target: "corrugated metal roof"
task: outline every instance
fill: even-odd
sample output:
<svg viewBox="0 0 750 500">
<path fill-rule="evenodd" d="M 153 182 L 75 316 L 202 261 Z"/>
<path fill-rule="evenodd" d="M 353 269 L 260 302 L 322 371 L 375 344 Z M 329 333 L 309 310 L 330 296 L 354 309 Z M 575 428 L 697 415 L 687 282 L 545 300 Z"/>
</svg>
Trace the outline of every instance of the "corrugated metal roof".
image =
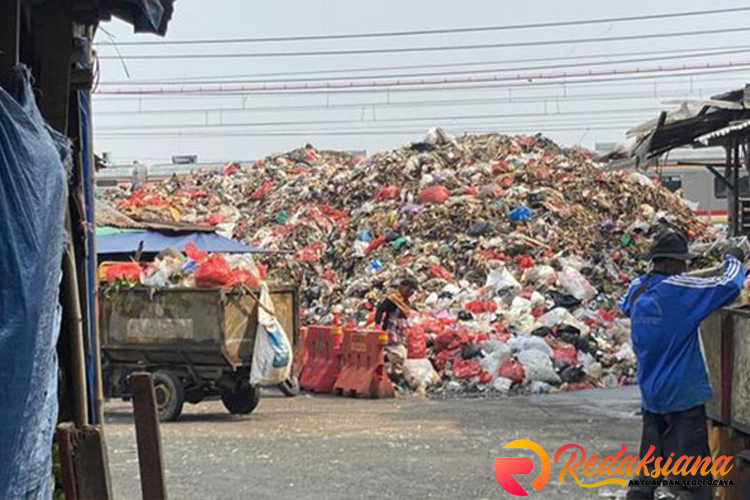
<svg viewBox="0 0 750 500">
<path fill-rule="evenodd" d="M 750 119 L 729 124 L 730 125 L 709 133 L 702 135 L 695 140 L 703 144 L 708 144 L 710 140 L 726 136 L 733 132 L 745 129 L 750 127 Z"/>
<path fill-rule="evenodd" d="M 96 201 L 95 209 L 96 211 L 96 226 L 106 226 L 129 229 L 142 229 L 146 227 L 144 225 L 134 220 L 112 207 L 100 201 Z"/>
</svg>

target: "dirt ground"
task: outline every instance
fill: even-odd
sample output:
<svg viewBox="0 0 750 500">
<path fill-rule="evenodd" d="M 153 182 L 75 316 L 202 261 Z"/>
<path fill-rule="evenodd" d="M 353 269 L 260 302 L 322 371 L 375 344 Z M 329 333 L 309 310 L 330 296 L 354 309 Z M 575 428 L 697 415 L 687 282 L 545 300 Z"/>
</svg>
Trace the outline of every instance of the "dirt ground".
<svg viewBox="0 0 750 500">
<path fill-rule="evenodd" d="M 594 499 L 616 492 L 620 487 L 583 490 L 569 478 L 562 485 L 558 478 L 560 467 L 553 465 L 552 475 L 543 490 L 536 492 L 528 485 L 541 468 L 540 460 L 531 452 L 501 449 L 506 443 L 518 439 L 530 439 L 543 446 L 551 458 L 559 447 L 570 442 L 582 445 L 590 454 L 616 454 L 624 443 L 636 455 L 640 432 L 638 388 L 624 388 L 542 396 L 429 399 L 418 396 L 404 396 L 389 400 L 359 400 L 327 396 L 301 395 L 292 399 L 273 392 L 266 393 L 254 414 L 241 417 L 228 415 L 219 401 L 205 402 L 195 406 L 187 405 L 180 422 L 161 424 L 168 488 L 170 499 L 311 499 L 394 498 L 477 499 L 514 498 L 499 487 L 493 473 L 495 456 L 532 456 L 536 466 L 530 475 L 517 478 L 534 499 Z M 107 439 L 115 496 L 119 500 L 140 498 L 137 452 L 130 404 L 112 401 L 107 407 Z"/>
</svg>

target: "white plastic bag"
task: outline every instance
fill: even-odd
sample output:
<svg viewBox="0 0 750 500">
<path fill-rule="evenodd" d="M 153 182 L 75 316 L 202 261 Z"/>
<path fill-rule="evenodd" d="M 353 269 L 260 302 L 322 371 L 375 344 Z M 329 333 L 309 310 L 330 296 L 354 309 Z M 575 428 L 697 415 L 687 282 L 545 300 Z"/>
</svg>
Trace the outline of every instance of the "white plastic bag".
<svg viewBox="0 0 750 500">
<path fill-rule="evenodd" d="M 441 379 L 429 359 L 423 358 L 421 359 L 406 359 L 403 364 L 403 375 L 409 386 L 414 390 L 423 392 L 432 386 L 440 383 Z"/>
<path fill-rule="evenodd" d="M 513 381 L 510 379 L 502 377 L 497 377 L 492 383 L 492 388 L 497 391 L 503 394 L 507 394 L 510 390 L 511 386 L 513 385 Z"/>
<path fill-rule="evenodd" d="M 272 300 L 267 285 L 262 282 L 258 312 L 258 325 L 256 333 L 250 379 L 251 385 L 270 386 L 278 385 L 289 378 L 292 362 L 292 349 L 284 329 L 276 318 Z"/>
<path fill-rule="evenodd" d="M 500 367 L 507 361 L 509 361 L 511 357 L 511 348 L 505 344 L 500 344 L 494 349 L 492 353 L 482 359 L 480 362 L 482 369 L 490 374 L 493 380 L 499 376 Z"/>
<path fill-rule="evenodd" d="M 546 341 L 540 337 L 531 336 L 527 337 L 515 337 L 508 342 L 508 346 L 515 352 L 534 350 L 540 351 L 549 357 L 552 357 L 553 351 Z"/>
<path fill-rule="evenodd" d="M 538 324 L 551 328 L 558 325 L 569 325 L 578 329 L 582 335 L 587 335 L 591 329 L 587 325 L 579 320 L 566 309 L 561 307 L 558 307 L 546 313 L 538 319 Z"/>
<path fill-rule="evenodd" d="M 517 358 L 524 368 L 526 380 L 531 382 L 538 381 L 546 382 L 552 384 L 559 384 L 561 381 L 554 368 L 550 357 L 541 351 L 534 349 L 530 349 L 518 353 Z"/>
<path fill-rule="evenodd" d="M 561 273 L 558 276 L 559 282 L 565 290 L 577 299 L 586 302 L 592 300 L 598 293 L 580 272 L 571 266 L 564 266 Z"/>
<path fill-rule="evenodd" d="M 486 280 L 486 286 L 492 289 L 496 292 L 502 292 L 509 291 L 517 294 L 522 290 L 522 286 L 508 270 L 505 266 L 500 266 L 489 273 Z"/>
<path fill-rule="evenodd" d="M 557 274 L 552 266 L 544 265 L 540 265 L 530 269 L 527 273 L 528 281 L 536 287 L 545 287 L 554 284 L 557 280 Z"/>
</svg>

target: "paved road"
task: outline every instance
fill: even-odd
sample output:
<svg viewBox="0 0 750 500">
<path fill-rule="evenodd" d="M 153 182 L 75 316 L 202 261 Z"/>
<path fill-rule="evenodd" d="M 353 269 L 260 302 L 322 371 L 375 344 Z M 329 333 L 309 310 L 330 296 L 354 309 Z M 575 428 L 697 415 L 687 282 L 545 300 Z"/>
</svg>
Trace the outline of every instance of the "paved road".
<svg viewBox="0 0 750 500">
<path fill-rule="evenodd" d="M 530 439 L 540 444 L 551 456 L 562 444 L 580 443 L 589 454 L 615 455 L 624 443 L 635 456 L 640 433 L 638 389 L 633 387 L 532 397 L 428 399 L 414 395 L 390 400 L 363 400 L 305 395 L 290 399 L 274 393 L 265 394 L 256 412 L 243 418 L 228 415 L 219 401 L 187 407 L 180 422 L 161 424 L 169 493 L 172 500 L 239 499 L 351 499 L 368 498 L 391 499 L 482 499 L 515 498 L 502 490 L 493 476 L 494 457 L 509 454 L 501 447 L 515 439 Z M 140 498 L 136 446 L 130 406 L 121 402 L 108 404 L 106 432 L 115 493 L 118 500 Z M 553 464 L 552 477 L 540 492 L 531 491 L 530 498 L 551 499 L 600 499 L 604 490 L 584 490 L 569 479 L 562 485 L 557 478 L 560 468 Z M 523 451 L 517 454 L 534 457 L 535 468 L 528 481 L 534 478 L 542 466 L 533 453 Z"/>
</svg>

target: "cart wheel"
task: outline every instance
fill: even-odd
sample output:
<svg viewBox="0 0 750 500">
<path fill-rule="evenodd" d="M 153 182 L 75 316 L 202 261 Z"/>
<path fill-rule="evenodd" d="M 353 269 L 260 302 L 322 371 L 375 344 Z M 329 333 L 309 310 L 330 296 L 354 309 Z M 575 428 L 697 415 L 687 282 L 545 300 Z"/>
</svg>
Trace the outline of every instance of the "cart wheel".
<svg viewBox="0 0 750 500">
<path fill-rule="evenodd" d="M 180 418 L 184 403 L 184 389 L 178 377 L 168 371 L 157 371 L 153 375 L 155 397 L 160 421 L 174 421 Z"/>
<path fill-rule="evenodd" d="M 278 385 L 278 389 L 285 395 L 288 397 L 293 397 L 298 395 L 300 389 L 298 379 L 295 375 L 290 375 L 290 377 L 283 382 Z"/>
<path fill-rule="evenodd" d="M 249 414 L 256 408 L 259 403 L 260 397 L 260 392 L 259 388 L 247 385 L 232 392 L 222 392 L 221 399 L 224 405 L 229 412 L 233 414 Z"/>
</svg>

